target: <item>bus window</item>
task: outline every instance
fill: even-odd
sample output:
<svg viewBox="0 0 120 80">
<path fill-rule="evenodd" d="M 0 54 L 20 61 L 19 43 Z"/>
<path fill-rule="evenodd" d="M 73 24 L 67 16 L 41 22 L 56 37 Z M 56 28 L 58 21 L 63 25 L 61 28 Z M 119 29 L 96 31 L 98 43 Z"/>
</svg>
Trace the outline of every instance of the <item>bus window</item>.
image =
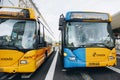
<svg viewBox="0 0 120 80">
<path fill-rule="evenodd" d="M 35 37 L 35 22 L 31 21 L 27 21 L 25 25 L 25 28 L 22 40 L 22 44 L 23 48 L 28 49 L 32 49 L 33 47 L 34 42 L 35 43 L 34 35 Z"/>
</svg>

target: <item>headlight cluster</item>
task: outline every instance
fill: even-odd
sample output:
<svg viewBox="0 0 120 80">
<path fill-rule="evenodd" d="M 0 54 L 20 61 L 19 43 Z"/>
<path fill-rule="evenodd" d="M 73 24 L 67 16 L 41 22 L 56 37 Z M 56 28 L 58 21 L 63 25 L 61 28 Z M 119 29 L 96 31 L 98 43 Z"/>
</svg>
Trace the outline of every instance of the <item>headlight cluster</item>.
<svg viewBox="0 0 120 80">
<path fill-rule="evenodd" d="M 112 60 L 116 58 L 113 56 L 109 56 L 109 60 Z"/>
<path fill-rule="evenodd" d="M 69 56 L 69 60 L 74 61 L 77 59 L 73 56 L 71 56 L 70 58 Z"/>
<path fill-rule="evenodd" d="M 27 64 L 29 62 L 26 60 L 22 60 L 21 59 L 20 64 Z"/>
</svg>

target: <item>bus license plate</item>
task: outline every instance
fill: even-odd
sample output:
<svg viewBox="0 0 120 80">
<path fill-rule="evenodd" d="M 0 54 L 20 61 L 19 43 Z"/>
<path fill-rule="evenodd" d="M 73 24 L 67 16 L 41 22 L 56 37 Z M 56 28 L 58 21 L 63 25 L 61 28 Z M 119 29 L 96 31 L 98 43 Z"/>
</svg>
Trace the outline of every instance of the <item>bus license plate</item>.
<svg viewBox="0 0 120 80">
<path fill-rule="evenodd" d="M 0 72 L 4 71 L 3 70 L 3 68 L 0 68 Z"/>
<path fill-rule="evenodd" d="M 98 63 L 89 63 L 90 66 L 97 66 L 101 64 Z"/>
</svg>

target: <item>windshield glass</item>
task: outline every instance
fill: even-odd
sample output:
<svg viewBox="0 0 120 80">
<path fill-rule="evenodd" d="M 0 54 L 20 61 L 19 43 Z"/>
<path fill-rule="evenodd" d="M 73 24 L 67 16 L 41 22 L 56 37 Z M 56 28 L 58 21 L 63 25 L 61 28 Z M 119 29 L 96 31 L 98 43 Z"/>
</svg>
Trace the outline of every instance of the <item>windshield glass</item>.
<svg viewBox="0 0 120 80">
<path fill-rule="evenodd" d="M 67 24 L 66 31 L 66 35 L 65 40 L 67 47 L 79 47 L 83 46 L 83 45 L 87 47 L 88 46 L 93 46 L 97 47 L 96 46 L 104 47 L 108 46 L 106 47 L 112 47 L 114 46 L 113 39 L 111 37 L 110 33 L 108 32 L 108 28 L 110 28 L 110 26 L 108 26 L 108 23 L 92 22 L 68 22 Z"/>
<path fill-rule="evenodd" d="M 15 48 L 20 49 L 32 49 L 34 48 L 33 45 L 35 41 L 34 42 L 35 28 L 35 21 L 26 20 L 22 20 L 6 19 L 0 19 L 0 48 L 10 48 L 17 49 Z"/>
</svg>

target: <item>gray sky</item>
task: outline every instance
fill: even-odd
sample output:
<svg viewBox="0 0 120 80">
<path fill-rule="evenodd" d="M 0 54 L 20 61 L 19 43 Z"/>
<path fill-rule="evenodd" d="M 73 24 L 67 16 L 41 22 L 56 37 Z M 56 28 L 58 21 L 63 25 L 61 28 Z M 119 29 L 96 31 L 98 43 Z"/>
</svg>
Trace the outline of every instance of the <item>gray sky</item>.
<svg viewBox="0 0 120 80">
<path fill-rule="evenodd" d="M 52 29 L 57 40 L 59 39 L 59 37 L 58 39 L 59 35 L 60 30 L 59 32 L 58 30 L 59 25 L 58 27 L 59 16 L 60 14 L 64 14 L 64 16 L 66 12 L 69 11 L 91 11 L 102 12 L 106 12 L 111 14 L 112 15 L 113 15 L 118 12 L 120 11 L 120 0 L 34 0 L 35 3 L 39 9 L 41 13 L 51 28 Z"/>
</svg>

